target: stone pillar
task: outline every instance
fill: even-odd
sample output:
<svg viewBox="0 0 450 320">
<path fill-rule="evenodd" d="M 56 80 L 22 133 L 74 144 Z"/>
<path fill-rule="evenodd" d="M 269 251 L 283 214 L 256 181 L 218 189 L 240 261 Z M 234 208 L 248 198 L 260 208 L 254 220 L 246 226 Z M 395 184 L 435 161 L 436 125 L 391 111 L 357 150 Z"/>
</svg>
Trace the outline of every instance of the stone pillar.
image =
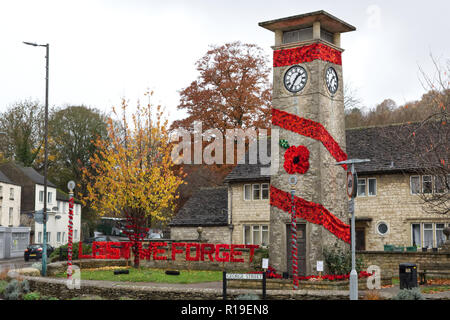
<svg viewBox="0 0 450 320">
<path fill-rule="evenodd" d="M 320 39 L 321 35 L 321 26 L 319 21 L 315 21 L 313 24 L 313 39 Z"/>
</svg>

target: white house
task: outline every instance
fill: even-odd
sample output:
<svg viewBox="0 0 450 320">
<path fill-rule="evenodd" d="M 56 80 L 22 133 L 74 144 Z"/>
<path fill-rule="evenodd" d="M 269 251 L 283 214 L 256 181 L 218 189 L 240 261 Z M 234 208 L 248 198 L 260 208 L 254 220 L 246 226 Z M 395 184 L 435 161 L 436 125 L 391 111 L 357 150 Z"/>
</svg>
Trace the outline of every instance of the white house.
<svg viewBox="0 0 450 320">
<path fill-rule="evenodd" d="M 20 224 L 21 194 L 21 186 L 14 183 L 1 172 L 0 173 L 0 226 L 9 227 L 18 227 Z"/>
<path fill-rule="evenodd" d="M 22 187 L 20 226 L 27 226 L 31 228 L 30 239 L 30 243 L 43 243 L 43 224 L 35 222 L 34 217 L 35 212 L 43 209 L 44 203 L 44 177 L 31 167 L 23 167 L 17 164 L 11 162 L 0 165 L 0 171 L 14 183 Z M 64 193 L 57 190 L 56 185 L 49 181 L 47 183 L 47 208 L 48 212 L 47 227 L 47 243 L 55 247 L 57 247 L 68 242 L 68 195 L 64 195 Z M 81 210 L 81 205 L 77 202 L 74 209 L 74 242 L 80 240 Z"/>
</svg>

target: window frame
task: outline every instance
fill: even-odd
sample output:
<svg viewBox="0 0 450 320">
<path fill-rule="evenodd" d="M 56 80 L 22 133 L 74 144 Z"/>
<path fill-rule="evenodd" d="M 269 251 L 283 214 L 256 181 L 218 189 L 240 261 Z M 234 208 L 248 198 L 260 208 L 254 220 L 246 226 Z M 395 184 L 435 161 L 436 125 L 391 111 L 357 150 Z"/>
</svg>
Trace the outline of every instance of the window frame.
<svg viewBox="0 0 450 320">
<path fill-rule="evenodd" d="M 266 200 L 270 199 L 270 184 L 268 183 L 262 183 L 261 186 L 260 191 L 261 189 L 261 200 Z M 267 198 L 264 198 L 263 195 L 263 191 L 264 191 L 267 190 Z"/>
<path fill-rule="evenodd" d="M 421 185 L 422 187 L 421 180 L 421 176 L 419 175 L 413 175 L 411 176 L 410 177 L 410 194 L 413 195 L 417 195 L 421 193 Z M 419 180 L 418 185 L 418 189 L 419 189 L 417 193 L 414 193 L 413 190 L 413 183 L 412 185 L 413 178 L 418 178 Z"/>
<path fill-rule="evenodd" d="M 366 197 L 367 195 L 367 183 L 366 178 L 357 178 L 357 197 Z M 359 181 L 364 181 L 364 193 L 363 195 L 359 194 L 359 192 L 360 188 L 359 190 L 360 185 Z"/>
<path fill-rule="evenodd" d="M 244 192 L 243 192 L 244 194 L 243 195 L 244 201 L 251 201 L 252 199 L 252 185 L 250 184 L 244 184 Z M 248 198 L 246 198 L 246 188 L 247 186 L 250 187 L 250 197 Z"/>
<path fill-rule="evenodd" d="M 367 196 L 370 197 L 376 197 L 377 195 L 377 179 L 375 178 L 367 178 Z M 375 194 L 371 195 L 370 192 L 370 180 L 375 181 Z"/>
<path fill-rule="evenodd" d="M 261 200 L 261 184 L 252 184 L 252 199 L 253 201 L 260 200 Z M 255 186 L 259 187 L 258 188 L 258 198 L 255 199 Z"/>
<path fill-rule="evenodd" d="M 431 175 L 422 175 L 421 184 L 421 188 L 422 194 L 433 194 L 433 176 Z M 431 184 L 429 192 L 425 192 L 424 189 L 425 179 L 423 178 L 428 177 L 430 178 L 430 179 L 429 183 Z"/>
<path fill-rule="evenodd" d="M 431 231 L 432 240 L 431 243 L 431 247 L 426 246 L 428 247 L 425 248 L 433 248 L 434 246 L 434 223 L 425 222 L 423 223 L 422 224 L 422 247 L 425 247 L 425 231 Z M 430 224 L 431 225 L 431 229 L 427 228 L 426 230 L 425 226 L 426 224 Z"/>
</svg>

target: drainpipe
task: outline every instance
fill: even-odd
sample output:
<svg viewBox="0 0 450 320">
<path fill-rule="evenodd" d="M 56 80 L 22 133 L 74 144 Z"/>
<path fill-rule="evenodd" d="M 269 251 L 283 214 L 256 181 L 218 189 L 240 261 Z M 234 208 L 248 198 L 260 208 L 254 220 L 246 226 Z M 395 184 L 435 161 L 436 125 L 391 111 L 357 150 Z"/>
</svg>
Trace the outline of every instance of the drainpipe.
<svg viewBox="0 0 450 320">
<path fill-rule="evenodd" d="M 228 202 L 229 203 L 229 207 L 227 208 L 228 220 L 228 224 L 230 232 L 230 242 L 228 243 L 232 244 L 233 243 L 232 239 L 233 231 L 234 227 L 232 223 L 232 207 L 233 191 L 232 187 L 228 182 L 229 196 L 230 198 Z"/>
</svg>

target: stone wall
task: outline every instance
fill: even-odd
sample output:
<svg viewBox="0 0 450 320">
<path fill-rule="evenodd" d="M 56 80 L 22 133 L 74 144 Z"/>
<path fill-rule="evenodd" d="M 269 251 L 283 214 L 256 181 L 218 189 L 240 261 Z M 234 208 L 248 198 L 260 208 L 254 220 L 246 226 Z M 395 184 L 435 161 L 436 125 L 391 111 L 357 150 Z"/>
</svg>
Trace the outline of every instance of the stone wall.
<svg viewBox="0 0 450 320">
<path fill-rule="evenodd" d="M 357 252 L 357 258 L 362 258 L 363 261 L 366 267 L 373 265 L 379 266 L 381 270 L 381 277 L 395 276 L 399 276 L 399 263 L 413 263 L 417 265 L 419 272 L 421 269 L 421 265 L 426 264 L 439 264 L 450 263 L 450 253 L 432 252 L 389 252 L 363 251 L 361 252 Z"/>
<path fill-rule="evenodd" d="M 147 285 L 137 285 L 123 284 L 115 282 L 97 281 L 81 281 L 80 289 L 68 289 L 66 279 L 61 279 L 34 277 L 23 277 L 29 281 L 31 290 L 40 292 L 42 295 L 56 297 L 60 299 L 72 299 L 83 295 L 94 296 L 99 296 L 105 299 L 116 300 L 123 298 L 127 298 L 135 300 L 222 300 L 222 289 L 200 288 L 174 287 L 152 287 L 151 284 Z M 334 291 L 324 290 L 268 290 L 266 297 L 269 300 L 348 300 L 348 290 L 338 290 Z M 234 300 L 237 296 L 251 293 L 262 296 L 261 290 L 236 289 L 227 289 L 227 299 Z"/>
<path fill-rule="evenodd" d="M 441 223 L 450 224 L 450 216 L 431 214 L 426 212 L 418 195 L 412 195 L 410 188 L 410 175 L 404 174 L 384 174 L 382 175 L 361 175 L 357 178 L 376 178 L 377 188 L 377 192 L 376 196 L 358 196 L 355 200 L 355 213 L 356 217 L 367 217 L 372 219 L 371 221 L 359 223 L 359 227 L 365 227 L 365 234 L 366 250 L 375 251 L 383 250 L 384 244 L 389 244 L 399 246 L 412 246 L 412 231 L 411 223 Z M 385 222 L 388 226 L 388 231 L 386 235 L 380 235 L 377 229 L 378 222 Z M 432 236 L 436 237 L 435 229 Z"/>
</svg>

